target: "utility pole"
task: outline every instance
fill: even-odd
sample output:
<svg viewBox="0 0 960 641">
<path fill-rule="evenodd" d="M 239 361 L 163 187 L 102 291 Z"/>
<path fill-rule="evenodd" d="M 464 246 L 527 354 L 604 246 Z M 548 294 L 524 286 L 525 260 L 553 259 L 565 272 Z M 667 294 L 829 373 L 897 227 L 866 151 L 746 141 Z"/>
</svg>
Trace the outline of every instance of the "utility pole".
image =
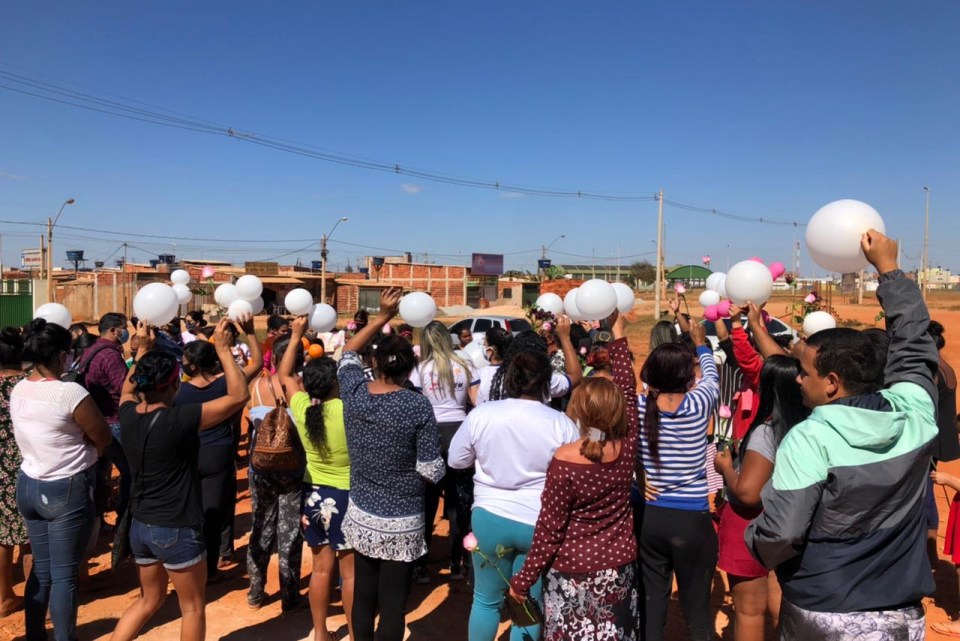
<svg viewBox="0 0 960 641">
<path fill-rule="evenodd" d="M 923 256 L 921 265 L 922 279 L 921 291 L 923 300 L 926 301 L 927 297 L 929 274 L 929 219 L 930 197 L 930 188 L 924 185 L 925 197 L 925 216 L 924 237 Z"/>
<path fill-rule="evenodd" d="M 123 245 L 124 250 L 123 265 L 121 275 L 122 275 L 123 297 L 123 309 L 125 315 L 129 315 L 128 300 L 129 282 L 128 284 L 126 275 L 127 271 L 127 245 L 126 241 Z"/>
<path fill-rule="evenodd" d="M 657 244 L 657 256 L 654 313 L 654 319 L 659 320 L 661 315 L 661 307 L 663 292 L 663 283 L 664 271 L 662 242 L 663 244 L 663 190 L 661 189 L 657 195 L 658 203 Z"/>
<path fill-rule="evenodd" d="M 327 249 L 327 242 L 339 224 L 348 220 L 348 217 L 341 217 L 335 224 L 329 233 L 322 236 L 321 241 L 321 303 L 327 303 L 326 292 L 326 263 L 328 254 Z"/>
<path fill-rule="evenodd" d="M 619 283 L 621 275 L 621 241 L 618 240 L 618 245 L 617 268 L 617 272 L 616 279 Z"/>
<path fill-rule="evenodd" d="M 58 220 L 65 206 L 74 204 L 75 200 L 69 197 L 61 206 L 55 219 L 48 218 L 48 223 L 47 227 L 48 239 L 47 245 L 48 249 L 48 272 L 47 276 L 48 296 L 48 302 L 54 302 L 54 293 L 52 281 L 53 263 L 53 228 Z"/>
</svg>

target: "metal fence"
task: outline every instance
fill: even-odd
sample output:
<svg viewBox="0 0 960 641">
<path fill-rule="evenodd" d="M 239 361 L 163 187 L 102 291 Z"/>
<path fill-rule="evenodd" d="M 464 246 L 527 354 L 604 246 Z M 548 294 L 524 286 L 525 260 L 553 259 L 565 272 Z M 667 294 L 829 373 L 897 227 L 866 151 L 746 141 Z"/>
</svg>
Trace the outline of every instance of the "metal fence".
<svg viewBox="0 0 960 641">
<path fill-rule="evenodd" d="M 29 323 L 33 314 L 33 297 L 32 280 L 0 280 L 0 327 L 7 326 L 23 326 Z"/>
</svg>

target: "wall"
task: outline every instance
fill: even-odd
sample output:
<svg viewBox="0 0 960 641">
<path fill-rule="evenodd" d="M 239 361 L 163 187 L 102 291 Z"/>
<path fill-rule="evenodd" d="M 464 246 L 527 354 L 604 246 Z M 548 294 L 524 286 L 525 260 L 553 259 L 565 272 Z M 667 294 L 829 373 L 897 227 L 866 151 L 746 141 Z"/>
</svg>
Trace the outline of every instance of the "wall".
<svg viewBox="0 0 960 641">
<path fill-rule="evenodd" d="M 542 281 L 540 285 L 540 294 L 553 293 L 558 295 L 562 298 L 571 290 L 580 286 L 586 281 L 571 279 L 554 279 L 552 280 Z"/>
</svg>

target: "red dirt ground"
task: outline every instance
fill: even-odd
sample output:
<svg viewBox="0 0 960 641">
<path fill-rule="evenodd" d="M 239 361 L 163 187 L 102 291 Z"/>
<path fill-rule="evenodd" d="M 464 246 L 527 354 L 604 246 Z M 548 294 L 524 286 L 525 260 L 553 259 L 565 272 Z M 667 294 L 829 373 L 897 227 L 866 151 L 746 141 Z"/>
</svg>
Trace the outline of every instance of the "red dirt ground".
<svg viewBox="0 0 960 641">
<path fill-rule="evenodd" d="M 275 564 L 271 564 L 271 579 L 267 589 L 272 598 L 259 612 L 247 609 L 245 567 L 242 563 L 249 535 L 245 533 L 237 541 L 237 552 L 242 564 L 229 571 L 226 579 L 208 587 L 208 639 L 225 641 L 312 640 L 312 626 L 308 608 L 281 617 Z M 466 638 L 471 592 L 468 584 L 450 582 L 446 577 L 446 550 L 448 543 L 446 523 L 440 522 L 433 546 L 432 585 L 414 586 L 409 602 L 408 626 L 411 638 L 421 641 L 458 641 Z M 116 574 L 109 569 L 109 537 L 102 537 L 89 565 L 90 578 L 81 585 L 81 606 L 79 612 L 79 636 L 83 641 L 108 640 L 118 618 L 139 592 L 133 567 L 129 563 Z M 937 594 L 925 600 L 928 624 L 960 617 L 960 600 L 957 576 L 951 563 L 942 557 L 935 571 Z M 960 297 L 933 294 L 930 301 L 932 316 L 948 327 L 946 359 L 960 367 L 960 331 L 955 339 L 949 330 L 960 327 Z M 166 604 L 148 625 L 142 637 L 148 641 L 173 640 L 179 636 L 179 612 L 175 596 L 172 592 Z M 717 609 L 716 628 L 718 636 L 724 639 L 733 639 L 729 618 L 732 607 L 719 571 L 714 584 L 713 605 Z M 630 332 L 638 363 L 645 355 L 645 333 L 649 328 L 650 303 L 641 303 L 630 316 L 634 322 Z M 842 319 L 859 321 L 872 326 L 878 310 L 875 299 L 869 298 L 864 305 L 837 305 L 836 309 Z M 237 511 L 237 533 L 246 532 L 250 525 L 250 504 L 245 472 L 241 471 Z M 23 616 L 20 612 L 0 621 L 0 639 L 18 641 L 24 639 Z M 674 602 L 668 626 L 668 639 L 683 639 L 687 636 L 681 613 Z M 937 487 L 936 495 L 941 517 L 939 544 L 941 550 L 951 492 Z M 328 627 L 342 638 L 346 635 L 345 620 L 338 602 L 332 609 Z M 304 557 L 302 573 L 304 593 L 311 564 L 308 551 Z M 771 313 L 779 315 L 787 307 L 785 299 L 768 305 Z M 960 475 L 959 461 L 942 465 L 949 472 Z M 928 638 L 934 640 L 945 638 L 931 631 Z M 14 589 L 21 595 L 24 587 L 22 580 Z"/>
</svg>

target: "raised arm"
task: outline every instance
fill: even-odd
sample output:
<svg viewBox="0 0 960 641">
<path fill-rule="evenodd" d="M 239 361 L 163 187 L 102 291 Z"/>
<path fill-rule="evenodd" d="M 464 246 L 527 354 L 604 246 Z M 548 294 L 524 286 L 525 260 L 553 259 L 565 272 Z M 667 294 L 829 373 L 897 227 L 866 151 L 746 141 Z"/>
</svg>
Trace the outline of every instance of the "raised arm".
<svg viewBox="0 0 960 641">
<path fill-rule="evenodd" d="M 625 333 L 626 323 L 622 315 L 614 312 L 615 317 L 612 326 L 612 333 L 615 339 L 607 347 L 610 358 L 613 379 L 624 395 L 628 427 L 628 439 L 632 447 L 636 447 L 636 438 L 639 427 L 639 410 L 637 400 L 637 385 L 635 373 L 630 355 L 628 343 Z"/>
<path fill-rule="evenodd" d="M 401 287 L 390 287 L 382 292 L 380 298 L 380 313 L 367 324 L 363 329 L 348 340 L 344 348 L 344 352 L 357 352 L 361 350 L 377 336 L 385 325 L 397 314 L 402 293 Z"/>
<path fill-rule="evenodd" d="M 789 353 L 781 347 L 770 335 L 763 320 L 762 312 L 758 306 L 751 302 L 748 306 L 747 314 L 749 327 L 759 351 L 763 358 L 767 358 L 772 355 L 783 354 Z"/>
<path fill-rule="evenodd" d="M 224 318 L 218 324 L 213 335 L 213 342 L 226 379 L 227 391 L 226 395 L 211 401 L 203 403 L 201 407 L 201 416 L 199 429 L 203 430 L 214 426 L 226 420 L 241 410 L 249 398 L 249 391 L 245 377 L 241 369 L 234 359 L 231 352 L 231 337 L 226 331 L 226 325 L 229 321 Z"/>
<path fill-rule="evenodd" d="M 749 338 L 740 321 L 740 314 L 736 313 L 732 329 L 732 343 L 735 359 L 739 366 L 750 389 L 755 392 L 759 391 L 761 373 L 763 365 L 763 360 L 760 355 L 750 342 Z M 760 330 L 765 336 L 769 337 L 765 328 Z M 763 325 L 761 320 L 759 325 Z"/>
<path fill-rule="evenodd" d="M 260 373 L 264 367 L 264 360 L 260 344 L 256 337 L 253 318 L 253 314 L 245 314 L 238 319 L 238 326 L 245 335 L 245 340 L 250 352 L 250 358 L 247 364 L 243 369 L 243 373 L 247 383 L 253 381 Z"/>
<path fill-rule="evenodd" d="M 872 228 L 862 236 L 861 245 L 864 254 L 880 274 L 880 284 L 876 293 L 885 314 L 887 331 L 890 338 L 884 385 L 891 388 L 895 383 L 906 382 L 917 384 L 929 393 L 935 406 L 939 396 L 935 381 L 939 363 L 939 356 L 933 339 L 927 332 L 930 320 L 928 311 L 916 283 L 906 278 L 905 274 L 897 267 L 897 243 Z"/>
<path fill-rule="evenodd" d="M 295 318 L 291 324 L 290 347 L 285 351 L 282 359 L 278 366 L 277 373 L 281 386 L 288 398 L 292 398 L 296 392 L 303 391 L 302 379 L 294 370 L 297 358 L 297 351 L 296 346 L 305 334 L 308 324 L 308 318 L 305 314 Z"/>
<path fill-rule="evenodd" d="M 142 320 L 138 322 L 136 329 L 136 334 L 138 341 L 138 347 L 136 351 L 133 355 L 134 363 L 123 383 L 121 391 L 120 403 L 121 407 L 125 402 L 138 402 L 135 392 L 136 385 L 133 381 L 136 370 L 136 362 L 145 354 L 154 348 L 156 341 L 156 333 L 155 328 L 149 326 Z"/>
<path fill-rule="evenodd" d="M 571 383 L 571 388 L 576 387 L 582 381 L 582 371 L 578 354 L 576 349 L 571 340 L 570 334 L 571 322 L 569 317 L 565 315 L 560 315 L 557 320 L 555 332 L 560 342 L 565 361 L 565 371 Z"/>
</svg>

